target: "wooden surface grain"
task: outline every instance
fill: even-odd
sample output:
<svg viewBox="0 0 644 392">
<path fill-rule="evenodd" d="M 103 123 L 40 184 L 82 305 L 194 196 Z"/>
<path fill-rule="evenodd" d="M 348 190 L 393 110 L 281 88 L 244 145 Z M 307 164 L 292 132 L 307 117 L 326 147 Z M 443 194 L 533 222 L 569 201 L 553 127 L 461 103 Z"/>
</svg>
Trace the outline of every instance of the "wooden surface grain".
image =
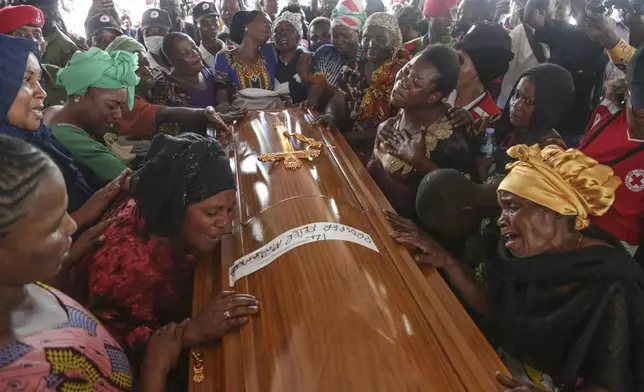
<svg viewBox="0 0 644 392">
<path fill-rule="evenodd" d="M 194 312 L 220 291 L 228 288 L 228 267 L 237 259 L 257 249 L 290 229 L 313 222 L 337 222 L 370 233 L 379 252 L 346 241 L 322 241 L 304 245 L 289 251 L 264 268 L 236 282 L 235 291 L 254 294 L 260 302 L 260 313 L 238 331 L 227 334 L 219 344 L 199 348 L 205 357 L 204 382 L 190 384 L 190 391 L 253 392 L 494 391 L 500 390 L 494 379 L 494 373 L 505 368 L 438 273 L 434 269 L 419 270 L 405 249 L 390 240 L 391 229 L 381 211 L 391 207 L 345 141 L 337 132 L 310 125 L 311 115 L 298 109 L 252 112 L 235 126 L 232 166 L 237 178 L 238 194 L 238 211 L 232 234 L 224 238 L 217 256 L 200 264 L 195 277 Z M 288 151 L 290 144 L 273 126 L 276 121 L 284 123 L 287 129 L 324 142 L 322 154 L 296 171 L 288 171 L 279 163 L 261 163 L 256 158 L 263 153 Z M 307 146 L 291 138 L 292 147 L 303 150 Z"/>
</svg>

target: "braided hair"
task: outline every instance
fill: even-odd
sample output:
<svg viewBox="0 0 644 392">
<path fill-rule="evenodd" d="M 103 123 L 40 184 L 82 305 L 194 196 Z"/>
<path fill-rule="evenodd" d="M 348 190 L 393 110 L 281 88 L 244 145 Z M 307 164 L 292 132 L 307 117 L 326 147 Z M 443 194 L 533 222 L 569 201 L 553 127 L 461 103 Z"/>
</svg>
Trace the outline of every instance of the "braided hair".
<svg viewBox="0 0 644 392">
<path fill-rule="evenodd" d="M 51 160 L 41 151 L 26 142 L 15 138 L 0 134 L 0 239 L 8 234 L 12 226 L 25 216 L 27 212 L 27 203 L 37 188 L 40 181 L 53 166 Z"/>
</svg>

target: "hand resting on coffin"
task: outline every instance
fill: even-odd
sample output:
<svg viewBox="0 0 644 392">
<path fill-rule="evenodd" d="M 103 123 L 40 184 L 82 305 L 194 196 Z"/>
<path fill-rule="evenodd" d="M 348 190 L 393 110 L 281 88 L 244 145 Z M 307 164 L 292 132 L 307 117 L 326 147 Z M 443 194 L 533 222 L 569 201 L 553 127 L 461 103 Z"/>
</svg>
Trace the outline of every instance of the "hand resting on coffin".
<svg viewBox="0 0 644 392">
<path fill-rule="evenodd" d="M 247 294 L 240 294 L 230 291 L 224 291 L 206 305 L 194 318 L 190 320 L 186 326 L 183 341 L 184 347 L 191 348 L 195 346 L 220 339 L 226 333 L 231 330 L 247 323 L 252 315 L 258 313 L 259 309 L 259 303 L 254 296 Z"/>
</svg>

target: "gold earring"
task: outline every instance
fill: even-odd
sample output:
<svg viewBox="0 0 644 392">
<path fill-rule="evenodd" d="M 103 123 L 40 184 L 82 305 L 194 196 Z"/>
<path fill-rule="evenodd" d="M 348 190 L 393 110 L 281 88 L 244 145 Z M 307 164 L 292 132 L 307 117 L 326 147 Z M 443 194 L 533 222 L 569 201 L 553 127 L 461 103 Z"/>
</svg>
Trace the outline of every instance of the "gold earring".
<svg viewBox="0 0 644 392">
<path fill-rule="evenodd" d="M 74 100 L 75 103 L 79 103 L 81 99 L 80 97 L 75 97 Z"/>
</svg>

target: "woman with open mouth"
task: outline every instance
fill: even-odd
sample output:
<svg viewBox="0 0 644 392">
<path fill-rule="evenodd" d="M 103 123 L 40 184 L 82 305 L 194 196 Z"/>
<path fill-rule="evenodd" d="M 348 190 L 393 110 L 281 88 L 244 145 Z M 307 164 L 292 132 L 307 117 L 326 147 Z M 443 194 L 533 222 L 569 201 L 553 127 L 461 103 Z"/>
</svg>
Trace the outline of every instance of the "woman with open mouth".
<svg viewBox="0 0 644 392">
<path fill-rule="evenodd" d="M 401 230 L 393 233 L 397 241 L 414 247 L 416 261 L 438 267 L 470 307 L 493 325 L 487 339 L 499 347 L 500 354 L 513 377 L 497 374 L 498 382 L 508 391 L 594 391 L 611 392 L 644 390 L 644 273 L 616 238 L 601 229 L 590 226 L 590 216 L 600 216 L 606 213 L 615 200 L 615 191 L 621 183 L 610 167 L 602 165 L 575 149 L 565 151 L 556 145 L 546 147 L 519 145 L 508 149 L 508 155 L 517 160 L 508 166 L 510 171 L 498 187 L 498 199 L 501 211 L 499 222 L 501 238 L 497 255 L 485 263 L 485 287 L 476 283 L 473 272 L 446 252 L 437 242 L 419 230 Z"/>
</svg>

